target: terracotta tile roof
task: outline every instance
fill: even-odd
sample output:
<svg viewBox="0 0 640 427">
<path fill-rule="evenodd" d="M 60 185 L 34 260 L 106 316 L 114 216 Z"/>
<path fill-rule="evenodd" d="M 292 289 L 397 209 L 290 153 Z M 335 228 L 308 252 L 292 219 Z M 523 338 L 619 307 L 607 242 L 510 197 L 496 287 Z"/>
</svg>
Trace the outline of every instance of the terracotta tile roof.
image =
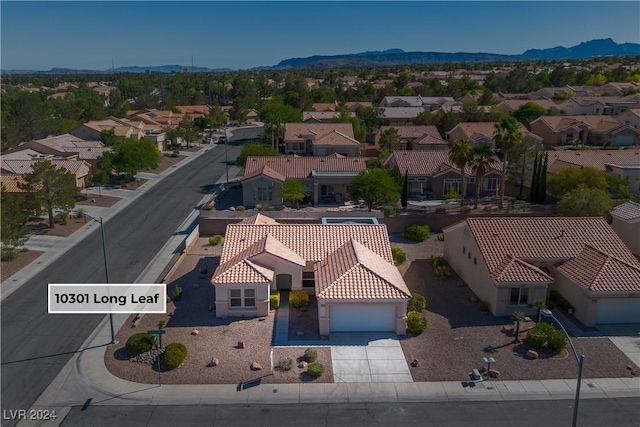
<svg viewBox="0 0 640 427">
<path fill-rule="evenodd" d="M 448 142 L 447 141 L 442 139 L 439 135 L 437 137 L 430 135 L 426 135 L 421 139 L 419 139 L 413 142 L 413 144 L 422 145 L 437 145 L 448 146 Z"/>
<path fill-rule="evenodd" d="M 18 186 L 25 183 L 21 175 L 6 175 L 2 174 L 4 175 L 0 175 L 1 180 L 4 191 L 11 193 L 20 193 L 25 192 Z"/>
<path fill-rule="evenodd" d="M 6 160 L 2 159 L 2 169 L 8 172 L 21 175 L 31 173 L 33 170 L 33 165 L 39 161 L 37 160 Z M 88 166 L 86 162 L 82 160 L 71 160 L 53 159 L 49 161 L 58 168 L 63 168 L 75 176 L 83 166 Z"/>
<path fill-rule="evenodd" d="M 598 292 L 636 292 L 640 291 L 640 263 L 631 264 L 622 260 L 603 251 L 597 249 L 590 245 L 586 245 L 577 257 L 569 261 L 558 267 L 558 269 L 569 276 L 576 282 L 591 291 Z"/>
<path fill-rule="evenodd" d="M 336 131 L 351 138 L 354 138 L 353 129 L 351 123 L 285 123 L 285 141 L 296 141 L 303 142 L 309 139 L 314 140 L 319 137 L 327 134 L 333 131 Z"/>
<path fill-rule="evenodd" d="M 452 169 L 459 171 L 452 163 L 449 158 L 449 150 L 397 150 L 384 163 L 394 162 L 398 167 L 402 176 L 407 170 L 409 175 L 419 175 L 430 176 L 438 174 L 447 170 Z M 492 170 L 502 171 L 501 165 L 497 162 L 492 165 Z M 472 168 L 467 167 L 464 173 L 473 174 Z"/>
<path fill-rule="evenodd" d="M 640 203 L 632 201 L 628 201 L 615 207 L 611 213 L 611 215 L 624 220 L 632 220 L 640 218 Z"/>
<path fill-rule="evenodd" d="M 317 146 L 355 146 L 359 147 L 360 143 L 352 137 L 342 133 L 335 130 L 331 130 L 331 131 L 323 135 L 318 136 L 317 138 L 312 141 L 312 145 Z"/>
<path fill-rule="evenodd" d="M 272 283 L 274 271 L 258 265 L 248 260 L 242 260 L 237 263 L 229 266 L 229 267 L 221 271 L 221 266 L 217 269 L 215 274 L 211 281 L 212 284 L 231 283 Z"/>
<path fill-rule="evenodd" d="M 279 223 L 275 220 L 267 216 L 257 213 L 242 220 L 237 224 L 254 225 L 278 225 Z"/>
<path fill-rule="evenodd" d="M 529 263 L 535 260 L 555 262 L 565 262 L 578 256 L 585 246 L 589 245 L 630 265 L 640 267 L 640 263 L 603 218 L 579 217 L 568 218 L 550 217 L 510 217 L 494 218 L 487 217 L 483 218 L 468 218 L 463 222 L 444 229 L 464 225 L 468 227 L 486 263 L 491 276 L 498 277 L 505 269 L 505 258 L 510 257 Z M 518 267 L 509 273 L 509 280 L 521 279 L 523 281 L 531 277 L 531 272 L 522 270 Z"/>
<path fill-rule="evenodd" d="M 585 127 L 588 129 L 597 130 L 600 132 L 604 132 L 622 126 L 622 125 L 616 118 L 609 116 L 600 116 L 578 115 L 576 116 L 541 116 L 535 121 L 539 120 L 545 123 L 548 127 L 556 132 L 558 132 L 571 127 Z"/>
<path fill-rule="evenodd" d="M 331 120 L 340 116 L 340 112 L 330 111 L 304 111 L 302 114 L 302 119 L 304 123 L 309 120 L 324 121 Z M 355 117 L 355 113 L 352 113 L 352 117 Z"/>
<path fill-rule="evenodd" d="M 623 150 L 568 150 L 548 151 L 548 171 L 556 171 L 567 164 L 581 167 L 588 166 L 592 166 L 601 170 L 606 170 L 606 164 L 640 165 L 640 149 L 627 149 Z M 553 165 L 557 162 L 561 162 L 565 165 Z"/>
<path fill-rule="evenodd" d="M 335 112 L 338 107 L 334 104 L 336 103 L 315 103 L 314 102 L 313 107 L 316 112 Z"/>
<path fill-rule="evenodd" d="M 419 106 L 421 107 L 382 107 L 384 119 L 405 119 L 414 118 L 418 116 L 421 112 L 427 111 L 425 107 Z"/>
<path fill-rule="evenodd" d="M 298 224 L 254 225 L 232 224 L 227 226 L 221 261 L 221 265 L 250 248 L 269 235 L 297 254 L 306 261 L 318 262 L 322 260 L 330 253 L 334 251 L 351 239 L 356 240 L 388 262 L 393 263 L 386 225 L 344 224 Z M 244 258 L 254 256 L 254 252 L 249 251 L 239 257 Z"/>
<path fill-rule="evenodd" d="M 255 169 L 248 173 L 245 168 L 245 175 L 239 181 L 243 181 L 262 175 L 264 175 L 278 181 L 283 182 L 287 179 L 285 176 L 277 172 L 271 168 L 267 165 L 265 165 L 260 168 Z"/>
<path fill-rule="evenodd" d="M 256 175 L 256 169 L 258 171 L 267 166 L 276 173 L 288 179 L 292 178 L 303 179 L 311 176 L 312 171 L 354 172 L 360 172 L 366 168 L 366 161 L 370 159 L 366 157 L 305 157 L 283 156 L 278 157 L 260 156 L 250 156 L 247 160 L 243 180 Z"/>
<path fill-rule="evenodd" d="M 494 271 L 490 272 L 490 278 L 491 277 L 498 282 L 508 283 L 506 282 L 539 282 L 548 283 L 553 281 L 553 278 L 545 273 L 537 267 L 507 254 Z"/>
<path fill-rule="evenodd" d="M 2 160 L 22 160 L 45 159 L 53 159 L 55 155 L 51 154 L 43 154 L 33 149 L 29 148 L 23 149 L 19 146 L 10 151 L 2 154 Z"/>
<path fill-rule="evenodd" d="M 404 139 L 420 139 L 427 135 L 429 135 L 435 138 L 441 139 L 439 132 L 435 126 L 428 125 L 430 126 L 384 126 L 380 127 L 380 133 L 388 129 L 392 128 L 396 129 L 399 136 Z"/>
<path fill-rule="evenodd" d="M 316 285 L 316 298 L 321 299 L 409 299 L 411 294 L 397 268 L 355 240 L 349 240 L 336 250 L 328 255 L 324 260 L 314 266 Z"/>
</svg>

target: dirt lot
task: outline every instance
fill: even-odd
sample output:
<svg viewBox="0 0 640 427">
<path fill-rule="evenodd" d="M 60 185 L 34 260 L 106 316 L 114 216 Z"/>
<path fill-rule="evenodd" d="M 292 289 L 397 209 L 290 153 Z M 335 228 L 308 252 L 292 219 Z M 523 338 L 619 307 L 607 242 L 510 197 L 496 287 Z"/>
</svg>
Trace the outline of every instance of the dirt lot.
<svg viewBox="0 0 640 427">
<path fill-rule="evenodd" d="M 122 199 L 118 197 L 115 197 L 102 194 L 103 195 L 97 195 L 91 194 L 83 197 L 83 199 L 76 202 L 76 206 L 89 206 L 106 207 L 110 207 L 114 205 Z M 102 190 L 103 194 L 105 191 L 103 188 Z"/>
<path fill-rule="evenodd" d="M 183 286 L 184 295 L 180 301 L 166 303 L 169 315 L 144 315 L 136 328 L 130 328 L 134 315 L 116 335 L 120 345 L 109 348 L 105 355 L 105 363 L 110 372 L 121 378 L 142 383 L 157 383 L 157 369 L 149 364 L 129 362 L 124 345 L 129 336 L 135 333 L 157 328 L 159 320 L 166 321 L 166 334 L 163 338 L 163 345 L 173 342 L 183 343 L 189 351 L 185 364 L 177 369 L 163 373 L 163 382 L 170 384 L 204 384 L 208 383 L 237 384 L 259 378 L 265 383 L 333 382 L 330 348 L 318 348 L 318 361 L 325 366 L 325 373 L 314 381 L 297 365 L 303 355 L 305 347 L 274 348 L 274 362 L 277 366 L 281 360 L 292 359 L 293 367 L 288 371 L 277 370 L 270 376 L 270 350 L 274 331 L 275 313 L 271 312 L 267 318 L 247 319 L 216 319 L 210 309 L 214 297 L 210 279 L 219 261 L 220 246 L 209 246 L 204 238 L 196 241 L 178 268 L 167 277 L 169 293 L 175 285 Z M 263 369 L 252 372 L 250 365 L 256 361 Z M 219 366 L 211 366 L 212 359 L 218 359 Z M 244 342 L 245 349 L 237 348 L 240 341 Z"/>
<path fill-rule="evenodd" d="M 15 259 L 8 261 L 1 261 L 0 268 L 0 282 L 4 282 L 11 277 L 11 276 L 25 267 L 45 252 L 38 251 L 25 251 L 17 250 L 17 256 Z"/>
</svg>

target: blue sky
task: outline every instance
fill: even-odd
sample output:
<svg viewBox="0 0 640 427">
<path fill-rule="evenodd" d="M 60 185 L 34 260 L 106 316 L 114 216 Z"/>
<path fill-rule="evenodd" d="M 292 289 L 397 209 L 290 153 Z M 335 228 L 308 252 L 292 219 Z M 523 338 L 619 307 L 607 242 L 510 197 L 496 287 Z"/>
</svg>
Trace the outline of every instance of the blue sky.
<svg viewBox="0 0 640 427">
<path fill-rule="evenodd" d="M 12 2 L 3 0 L 0 4 L 1 18 L 1 66 L 5 69 L 26 69 L 47 70 L 54 67 L 110 69 L 112 57 L 116 67 L 133 65 L 150 66 L 171 64 L 190 65 L 193 55 L 194 65 L 213 68 L 227 67 L 234 69 L 276 64 L 285 58 L 338 54 L 395 48 L 411 51 L 521 53 L 527 49 L 574 45 L 591 39 L 612 37 L 617 43 L 628 42 L 640 43 L 640 2 L 588 2 L 583 1 L 553 2 L 542 1 L 530 2 L 507 1 L 491 2 L 434 1 L 394 2 L 271 2 L 217 2 L 213 1 L 179 2 L 152 1 L 106 2 Z"/>
</svg>

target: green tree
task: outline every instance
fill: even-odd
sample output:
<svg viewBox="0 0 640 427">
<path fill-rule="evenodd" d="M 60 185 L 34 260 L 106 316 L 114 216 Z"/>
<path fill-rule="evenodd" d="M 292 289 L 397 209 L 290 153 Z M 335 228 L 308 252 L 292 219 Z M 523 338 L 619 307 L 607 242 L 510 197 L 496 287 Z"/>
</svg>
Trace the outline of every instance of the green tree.
<svg viewBox="0 0 640 427">
<path fill-rule="evenodd" d="M 546 151 L 541 162 L 540 175 L 539 173 L 536 189 L 536 203 L 540 204 L 544 204 L 546 199 L 547 193 L 547 180 L 548 158 L 548 154 Z"/>
<path fill-rule="evenodd" d="M 157 148 L 148 140 L 126 139 L 116 143 L 113 148 L 112 152 L 103 154 L 99 165 L 101 169 L 108 173 L 114 169 L 119 177 L 123 172 L 132 177 L 139 169 L 152 169 L 157 167 L 160 159 L 160 154 Z"/>
<path fill-rule="evenodd" d="M 119 140 L 123 138 L 120 138 L 115 135 L 115 131 L 112 129 L 107 129 L 109 130 L 104 130 L 100 132 L 99 140 L 106 146 L 112 146 Z"/>
<path fill-rule="evenodd" d="M 396 128 L 393 127 L 386 129 L 381 133 L 379 141 L 379 146 L 381 151 L 385 151 L 392 152 L 396 150 L 400 149 L 400 137 Z"/>
<path fill-rule="evenodd" d="M 252 142 L 244 145 L 239 156 L 236 160 L 236 165 L 245 167 L 248 156 L 280 156 L 280 153 L 276 150 L 269 146 Z"/>
<path fill-rule="evenodd" d="M 513 114 L 517 121 L 527 125 L 537 118 L 546 114 L 547 110 L 543 107 L 539 105 L 534 102 L 527 102 L 519 107 Z"/>
<path fill-rule="evenodd" d="M 26 241 L 27 233 L 24 225 L 28 219 L 28 214 L 23 210 L 24 198 L 21 194 L 11 193 L 6 192 L 3 184 L 0 190 L 0 207 L 1 219 L 0 232 L 2 248 L 13 248 L 21 245 Z"/>
<path fill-rule="evenodd" d="M 599 216 L 604 217 L 610 212 L 613 206 L 613 202 L 609 195 L 606 191 L 581 184 L 578 187 L 566 193 L 556 205 L 559 212 L 565 216 L 591 216 L 595 217 Z"/>
<path fill-rule="evenodd" d="M 524 189 L 524 184 L 529 181 L 532 173 L 533 165 L 533 161 L 540 148 L 539 144 L 532 138 L 525 137 L 516 141 L 509 152 L 509 162 L 505 165 L 506 181 L 519 186 L 519 196 L 522 197 Z"/>
<path fill-rule="evenodd" d="M 449 158 L 454 165 L 460 170 L 461 178 L 460 186 L 461 194 L 461 207 L 464 206 L 464 201 L 466 194 L 466 176 L 465 171 L 466 167 L 470 165 L 473 159 L 473 146 L 469 140 L 462 139 L 452 142 L 449 153 Z"/>
<path fill-rule="evenodd" d="M 499 148 L 503 156 L 504 169 L 508 168 L 508 157 L 512 148 L 524 138 L 522 131 L 514 117 L 508 116 L 494 125 L 494 136 L 496 144 Z M 507 174 L 503 172 L 501 179 L 500 194 L 500 200 L 499 205 L 502 209 L 504 205 L 504 198 L 506 178 Z"/>
<path fill-rule="evenodd" d="M 178 125 L 177 128 L 178 135 L 185 141 L 187 145 L 187 149 L 189 149 L 189 144 L 195 141 L 198 137 L 198 133 L 195 127 L 190 115 L 186 114 L 183 118 Z"/>
<path fill-rule="evenodd" d="M 226 124 L 228 117 L 226 113 L 217 105 L 215 105 L 210 108 L 208 116 L 209 122 L 212 127 L 218 127 Z"/>
<path fill-rule="evenodd" d="M 234 121 L 239 124 L 243 124 L 246 122 L 248 113 L 248 108 L 245 101 L 240 99 L 235 99 L 234 104 L 229 113 L 230 118 Z"/>
<path fill-rule="evenodd" d="M 357 110 L 356 114 L 359 118 L 363 120 L 366 127 L 366 132 L 373 132 L 381 125 L 382 121 L 383 113 L 383 109 L 379 107 L 362 107 Z"/>
<path fill-rule="evenodd" d="M 295 179 L 290 179 L 282 183 L 276 195 L 284 201 L 296 203 L 295 204 L 296 209 L 299 209 L 299 202 L 303 200 L 305 196 L 305 187 L 303 183 L 299 180 Z"/>
<path fill-rule="evenodd" d="M 60 209 L 72 209 L 75 205 L 75 196 L 80 193 L 76 185 L 75 177 L 65 169 L 57 167 L 49 160 L 45 160 L 34 164 L 32 168 L 32 172 L 24 175 L 24 183 L 19 184 L 20 188 L 32 197 L 36 207 L 42 207 L 48 212 L 49 218 L 49 227 L 54 229 L 54 219 L 53 210 L 57 208 Z"/>
<path fill-rule="evenodd" d="M 566 194 L 582 185 L 591 188 L 607 191 L 609 190 L 609 184 L 606 173 L 603 171 L 591 166 L 579 167 L 570 166 L 562 169 L 557 172 L 549 174 L 547 187 L 550 193 L 556 197 L 561 198 Z"/>
<path fill-rule="evenodd" d="M 493 151 L 489 145 L 485 144 L 480 144 L 473 147 L 470 165 L 475 174 L 476 182 L 476 188 L 474 205 L 474 209 L 478 209 L 478 201 L 483 182 L 484 176 L 490 165 L 497 160 Z"/>
<path fill-rule="evenodd" d="M 389 204 L 397 202 L 400 197 L 400 193 L 397 184 L 385 170 L 379 169 L 366 169 L 362 171 L 351 181 L 350 192 L 351 197 L 355 199 L 364 199 L 367 205 L 370 212 L 374 204 Z"/>
<path fill-rule="evenodd" d="M 302 111 L 289 105 L 285 105 L 281 100 L 277 99 L 276 100 L 267 102 L 260 110 L 259 114 L 262 121 L 267 122 L 273 122 L 290 123 L 301 122 L 302 118 Z"/>
<path fill-rule="evenodd" d="M 102 170 L 98 170 L 91 178 L 91 182 L 94 184 L 98 184 L 99 188 L 99 194 L 101 198 L 101 187 L 108 183 L 109 181 L 109 175 L 106 171 Z"/>
</svg>

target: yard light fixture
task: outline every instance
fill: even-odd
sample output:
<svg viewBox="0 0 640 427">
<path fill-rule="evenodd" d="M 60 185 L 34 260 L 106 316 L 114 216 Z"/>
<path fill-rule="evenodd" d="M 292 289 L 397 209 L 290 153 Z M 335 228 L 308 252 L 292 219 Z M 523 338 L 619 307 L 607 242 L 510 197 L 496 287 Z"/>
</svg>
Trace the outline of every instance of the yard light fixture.
<svg viewBox="0 0 640 427">
<path fill-rule="evenodd" d="M 578 354 L 566 330 L 559 320 L 554 316 L 551 310 L 547 309 L 541 309 L 542 316 L 550 318 L 554 320 L 560 327 L 567 337 L 569 344 L 578 364 L 578 371 L 576 391 L 575 397 L 573 417 L 572 426 L 575 427 L 577 426 L 577 421 L 579 401 L 581 382 L 582 373 L 583 369 L 584 355 Z"/>
<path fill-rule="evenodd" d="M 105 237 L 104 226 L 102 217 L 97 218 L 85 213 L 84 216 L 92 219 L 100 223 L 102 241 L 103 255 L 104 260 L 105 276 L 106 284 L 109 284 L 109 278 L 107 257 L 106 242 Z M 111 340 L 110 344 L 116 344 L 114 329 L 113 316 L 111 312 L 109 312 L 109 320 L 110 324 Z M 107 285 L 107 291 L 110 301 L 110 295 L 109 288 Z"/>
<path fill-rule="evenodd" d="M 492 357 L 486 358 L 488 357 L 483 357 L 483 361 L 487 364 L 487 379 L 491 378 L 490 377 L 490 370 L 491 364 L 495 364 L 496 362 L 496 360 Z"/>
</svg>

